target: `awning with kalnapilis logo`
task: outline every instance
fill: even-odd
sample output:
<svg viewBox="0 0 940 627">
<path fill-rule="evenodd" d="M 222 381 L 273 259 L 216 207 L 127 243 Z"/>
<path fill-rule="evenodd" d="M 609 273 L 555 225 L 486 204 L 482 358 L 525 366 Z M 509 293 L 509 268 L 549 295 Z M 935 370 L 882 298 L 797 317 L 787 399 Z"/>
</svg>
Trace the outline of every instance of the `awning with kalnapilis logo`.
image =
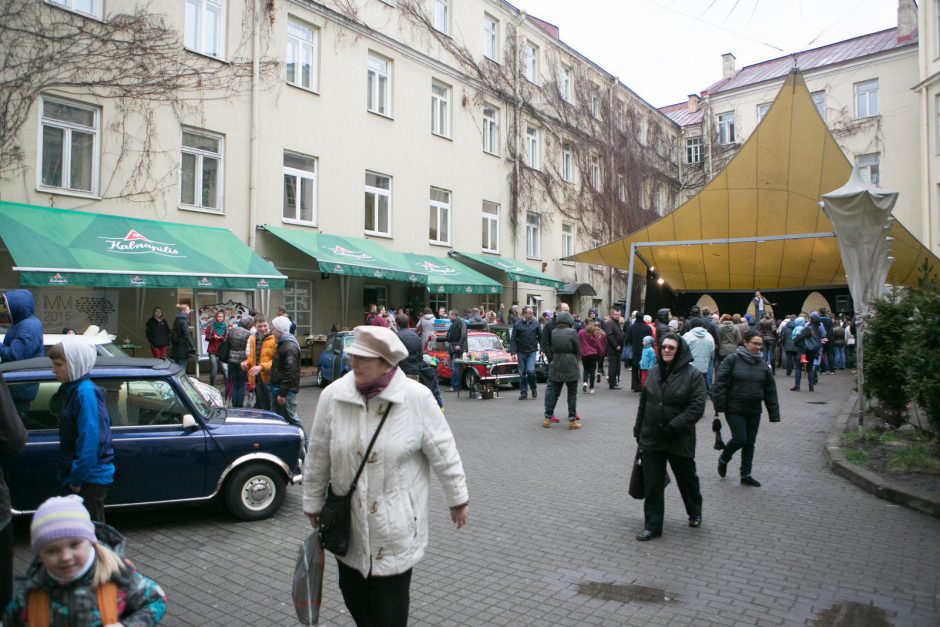
<svg viewBox="0 0 940 627">
<path fill-rule="evenodd" d="M 22 286 L 244 289 L 283 289 L 286 278 L 227 229 L 58 209 L 5 202 L 0 202 L 0 237 L 12 256 Z"/>
<path fill-rule="evenodd" d="M 399 281 L 424 285 L 428 284 L 428 273 L 412 269 L 404 253 L 389 250 L 377 242 L 363 238 L 338 236 L 306 230 L 299 230 L 263 225 L 262 228 L 307 255 L 315 259 L 322 273 Z"/>
<path fill-rule="evenodd" d="M 515 260 L 503 258 L 455 251 L 450 251 L 450 255 L 460 261 L 468 260 L 504 272 L 510 280 L 515 281 L 549 287 L 558 290 L 564 286 L 565 282 L 542 274 L 537 270 Z"/>
<path fill-rule="evenodd" d="M 503 287 L 500 283 L 462 264 L 451 258 L 409 253 L 404 254 L 413 270 L 428 274 L 428 290 L 432 293 L 461 294 L 493 294 L 502 293 Z"/>
</svg>

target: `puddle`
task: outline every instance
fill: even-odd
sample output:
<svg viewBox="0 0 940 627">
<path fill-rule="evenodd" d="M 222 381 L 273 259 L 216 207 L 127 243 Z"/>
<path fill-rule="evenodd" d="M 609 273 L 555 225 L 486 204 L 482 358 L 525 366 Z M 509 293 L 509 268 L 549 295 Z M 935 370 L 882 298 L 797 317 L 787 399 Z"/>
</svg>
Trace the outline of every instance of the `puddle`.
<svg viewBox="0 0 940 627">
<path fill-rule="evenodd" d="M 835 604 L 830 608 L 822 612 L 814 623 L 814 627 L 891 627 L 892 624 L 888 621 L 884 610 L 875 606 L 851 602 Z"/>
<path fill-rule="evenodd" d="M 666 603 L 674 600 L 675 596 L 661 589 L 631 584 L 619 584 L 599 582 L 586 582 L 579 584 L 578 589 L 579 593 L 595 598 L 610 600 L 626 603 L 631 602 L 641 602 Z"/>
</svg>

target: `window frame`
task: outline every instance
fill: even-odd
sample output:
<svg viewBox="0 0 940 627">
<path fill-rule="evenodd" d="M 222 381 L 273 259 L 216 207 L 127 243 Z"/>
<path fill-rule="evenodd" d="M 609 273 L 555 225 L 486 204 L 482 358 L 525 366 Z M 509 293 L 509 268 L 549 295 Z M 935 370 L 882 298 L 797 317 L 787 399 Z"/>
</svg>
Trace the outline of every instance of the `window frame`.
<svg viewBox="0 0 940 627">
<path fill-rule="evenodd" d="M 527 212 L 526 217 L 526 254 L 528 259 L 532 259 L 541 260 L 541 220 L 539 214 L 532 212 Z"/>
<path fill-rule="evenodd" d="M 313 281 L 305 279 L 287 279 L 285 282 L 284 293 L 282 302 L 286 312 L 297 325 L 296 333 L 296 337 L 301 338 L 311 334 L 313 327 L 313 302 L 314 298 Z M 301 309 L 296 306 L 297 291 L 305 287 L 309 306 L 309 309 Z M 310 320 L 305 326 L 304 319 Z"/>
<path fill-rule="evenodd" d="M 75 0 L 44 0 L 45 4 L 60 8 L 77 14 L 99 20 L 103 20 L 103 0 L 90 0 L 93 7 L 91 13 L 75 8 L 74 4 Z"/>
<path fill-rule="evenodd" d="M 600 159 L 599 155 L 593 153 L 590 158 L 590 179 L 593 190 L 599 193 L 603 191 L 602 180 L 602 175 Z"/>
<path fill-rule="evenodd" d="M 600 109 L 599 96 L 596 91 L 597 90 L 592 90 L 591 97 L 590 106 L 590 110 L 592 117 L 596 119 L 600 119 Z"/>
<path fill-rule="evenodd" d="M 562 65 L 559 74 L 559 94 L 564 102 L 571 104 L 573 102 L 572 95 L 572 91 L 573 83 L 571 75 L 571 68 L 565 65 Z"/>
<path fill-rule="evenodd" d="M 184 0 L 184 16 L 183 45 L 186 50 L 218 59 L 226 59 L 227 0 Z M 206 31 L 205 16 L 209 13 L 207 9 L 209 5 L 218 7 L 218 49 L 217 53 L 207 50 L 205 41 Z M 188 44 L 189 30 L 186 18 L 187 8 L 192 5 L 197 5 L 197 23 L 195 27 L 195 42 L 189 42 L 193 45 Z"/>
<path fill-rule="evenodd" d="M 181 127 L 180 134 L 179 201 L 179 209 L 207 212 L 215 214 L 224 214 L 224 171 L 225 139 L 223 135 L 209 131 L 188 127 Z M 200 202 L 203 195 L 204 186 L 202 165 L 206 158 L 218 158 L 218 176 L 216 196 L 217 207 L 206 206 L 199 204 L 188 204 L 183 201 L 183 157 L 186 153 L 192 155 L 196 158 L 194 177 L 194 199 Z M 218 152 L 216 153 L 200 148 L 185 146 L 183 139 L 185 133 L 212 139 L 218 141 Z"/>
<path fill-rule="evenodd" d="M 484 40 L 483 53 L 485 58 L 498 63 L 499 43 L 499 20 L 488 13 L 484 12 L 483 21 L 483 28 Z M 488 28 L 492 24 L 492 31 Z"/>
<path fill-rule="evenodd" d="M 367 111 L 388 118 L 392 118 L 392 96 L 393 60 L 370 50 L 367 54 Z M 384 65 L 384 70 L 373 66 L 373 60 Z M 379 110 L 377 104 L 384 100 L 385 111 Z M 370 100 L 374 101 L 374 106 L 370 106 Z M 384 84 L 380 79 L 384 79 Z"/>
<path fill-rule="evenodd" d="M 717 114 L 718 138 L 719 145 L 731 145 L 735 143 L 736 136 L 735 131 L 735 115 L 734 111 Z"/>
<path fill-rule="evenodd" d="M 310 92 L 318 93 L 319 87 L 319 73 L 318 69 L 319 57 L 319 46 L 320 36 L 318 27 L 288 14 L 287 37 L 287 51 L 285 55 L 285 73 L 289 72 L 291 44 L 295 44 L 297 48 L 298 58 L 303 58 L 305 49 L 310 49 L 310 84 L 305 86 L 299 78 L 302 74 L 301 66 L 295 62 L 294 67 L 296 80 L 292 81 L 285 76 L 287 84 Z M 293 23 L 298 28 L 310 30 L 311 40 L 303 39 L 297 35 L 292 33 L 290 28 Z"/>
<path fill-rule="evenodd" d="M 562 238 L 561 247 L 561 257 L 567 257 L 574 254 L 575 240 L 575 225 L 572 223 L 564 222 L 561 226 L 561 234 Z M 572 266 L 576 263 L 572 261 L 562 261 L 562 264 Z"/>
<path fill-rule="evenodd" d="M 617 174 L 617 190 L 618 200 L 622 203 L 626 203 L 625 180 L 623 174 Z"/>
<path fill-rule="evenodd" d="M 429 235 L 428 240 L 431 245 L 451 246 L 452 200 L 452 192 L 448 190 L 431 185 L 429 197 L 429 204 L 432 215 L 429 215 L 429 220 L 436 218 L 436 228 L 439 239 L 433 239 L 431 235 L 431 225 L 429 221 Z M 447 202 L 441 201 L 433 199 L 434 191 L 442 192 L 447 195 Z M 442 230 L 446 231 L 447 239 L 441 239 L 440 234 Z"/>
<path fill-rule="evenodd" d="M 526 126 L 525 151 L 525 165 L 535 170 L 540 170 L 540 152 L 541 148 L 540 133 L 539 127 L 528 124 Z"/>
<path fill-rule="evenodd" d="M 381 197 L 387 198 L 387 217 L 388 231 L 371 230 L 366 227 L 365 215 L 363 229 L 366 234 L 375 236 L 392 238 L 393 234 L 392 221 L 393 212 L 392 195 L 392 191 L 393 177 L 373 170 L 365 170 L 366 177 L 370 174 L 375 176 L 384 178 L 388 180 L 388 189 L 385 189 L 364 184 L 364 194 L 373 194 L 373 223 L 376 227 L 380 224 L 379 205 L 378 199 Z"/>
<path fill-rule="evenodd" d="M 431 131 L 433 135 L 449 139 L 451 136 L 451 109 L 450 105 L 451 101 L 452 87 L 436 79 L 432 79 L 431 106 Z M 438 91 L 444 93 L 439 95 Z"/>
<path fill-rule="evenodd" d="M 311 182 L 311 219 L 307 220 L 297 217 L 300 212 L 299 206 L 295 206 L 295 217 L 291 218 L 284 217 L 284 206 L 286 198 L 282 202 L 282 223 L 295 224 L 309 226 L 317 226 L 318 214 L 317 216 L 318 172 L 319 161 L 315 156 L 294 151 L 284 150 L 284 158 L 288 154 L 313 160 L 314 171 L 304 170 L 282 164 L 282 173 L 285 178 L 284 182 L 286 188 L 286 176 L 292 176 L 296 177 L 295 199 L 301 199 L 302 185 L 304 179 Z"/>
<path fill-rule="evenodd" d="M 702 163 L 703 159 L 703 138 L 700 136 L 694 137 L 686 138 L 686 165 L 692 165 Z"/>
<path fill-rule="evenodd" d="M 499 221 L 500 215 L 500 204 L 491 201 L 483 200 L 481 207 L 482 224 L 484 232 L 486 233 L 486 240 L 481 242 L 481 248 L 483 252 L 499 254 L 500 225 Z M 495 208 L 495 213 L 485 211 L 489 205 Z M 495 246 L 488 247 L 487 244 L 493 244 L 495 239 Z"/>
<path fill-rule="evenodd" d="M 876 117 L 880 115 L 879 97 L 879 87 L 878 78 L 868 80 L 859 82 L 854 84 L 853 88 L 855 104 L 855 119 L 864 119 L 872 117 Z M 861 105 L 863 96 L 865 102 L 863 115 Z"/>
<path fill-rule="evenodd" d="M 759 124 L 762 120 L 767 114 L 773 102 L 764 102 L 756 105 L 757 123 Z"/>
<path fill-rule="evenodd" d="M 499 108 L 488 103 L 484 103 L 482 110 L 483 116 L 483 152 L 496 156 L 499 156 Z M 487 116 L 487 110 L 492 110 L 492 116 Z"/>
<path fill-rule="evenodd" d="M 810 94 L 816 109 L 823 121 L 826 122 L 826 94 L 825 90 L 818 90 Z"/>
<path fill-rule="evenodd" d="M 562 151 L 561 176 L 563 181 L 570 183 L 574 183 L 574 164 L 572 144 L 568 143 L 564 143 L 562 146 Z"/>
<path fill-rule="evenodd" d="M 37 147 L 37 156 L 36 183 L 37 189 L 52 192 L 97 197 L 99 192 L 101 131 L 101 107 L 52 96 L 40 95 L 40 103 Z M 91 189 L 85 190 L 72 186 L 72 138 L 74 131 L 92 135 L 92 146 L 90 182 Z M 60 185 L 51 185 L 43 182 L 44 162 L 45 150 L 44 131 L 47 127 L 56 128 L 62 131 Z M 45 117 L 46 102 L 83 110 L 93 114 L 93 126 L 89 127 L 73 122 Z"/>
<path fill-rule="evenodd" d="M 880 188 L 880 153 L 876 152 L 856 155 L 856 166 L 863 180 L 868 184 L 876 188 Z M 872 168 L 874 168 L 874 177 L 872 177 Z"/>
<path fill-rule="evenodd" d="M 445 35 L 450 35 L 450 4 L 449 0 L 432 0 L 431 15 L 431 24 L 434 29 Z"/>
<path fill-rule="evenodd" d="M 529 39 L 525 39 L 523 46 L 523 62 L 524 78 L 534 85 L 539 85 L 539 47 Z"/>
</svg>

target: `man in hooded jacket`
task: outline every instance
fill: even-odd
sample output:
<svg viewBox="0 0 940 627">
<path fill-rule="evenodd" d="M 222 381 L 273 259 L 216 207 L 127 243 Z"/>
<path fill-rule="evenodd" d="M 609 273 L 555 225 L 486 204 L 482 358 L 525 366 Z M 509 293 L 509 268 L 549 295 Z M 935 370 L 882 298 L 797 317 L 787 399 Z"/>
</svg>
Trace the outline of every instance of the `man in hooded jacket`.
<svg viewBox="0 0 940 627">
<path fill-rule="evenodd" d="M 674 332 L 672 328 L 669 326 L 670 314 L 670 310 L 667 308 L 660 308 L 657 312 L 654 322 L 656 333 L 655 337 L 656 337 L 657 352 L 663 338 L 668 334 Z"/>
<path fill-rule="evenodd" d="M 6 334 L 0 347 L 0 361 L 4 362 L 17 361 L 43 356 L 43 329 L 41 321 L 34 315 L 34 300 L 31 292 L 21 289 L 9 291 L 3 294 L 3 302 L 12 325 Z M 21 414 L 28 410 L 30 402 L 36 398 L 39 383 L 13 386 L 10 391 L 16 407 Z"/>
<path fill-rule="evenodd" d="M 648 371 L 646 382 L 641 395 L 634 431 L 641 457 L 644 486 L 644 529 L 636 538 L 640 541 L 648 541 L 662 534 L 664 514 L 664 495 L 667 460 L 672 469 L 689 519 L 689 527 L 700 528 L 702 521 L 702 497 L 694 460 L 696 442 L 695 425 L 703 415 L 707 398 L 704 376 L 690 364 L 693 358 L 685 342 L 675 334 L 669 333 L 660 339 L 660 352 L 655 366 Z"/>
</svg>

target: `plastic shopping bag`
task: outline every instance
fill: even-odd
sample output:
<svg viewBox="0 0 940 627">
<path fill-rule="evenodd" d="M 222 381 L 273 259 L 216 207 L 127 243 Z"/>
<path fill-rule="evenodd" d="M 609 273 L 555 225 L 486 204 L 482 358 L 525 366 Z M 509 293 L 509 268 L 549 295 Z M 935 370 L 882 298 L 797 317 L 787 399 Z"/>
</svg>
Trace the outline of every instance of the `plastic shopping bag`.
<svg viewBox="0 0 940 627">
<path fill-rule="evenodd" d="M 322 584 L 324 568 L 324 555 L 319 536 L 319 529 L 314 529 L 312 533 L 304 540 L 299 550 L 294 572 L 292 594 L 293 602 L 298 620 L 305 625 L 317 625 L 319 620 L 319 614 L 322 596 Z"/>
</svg>

